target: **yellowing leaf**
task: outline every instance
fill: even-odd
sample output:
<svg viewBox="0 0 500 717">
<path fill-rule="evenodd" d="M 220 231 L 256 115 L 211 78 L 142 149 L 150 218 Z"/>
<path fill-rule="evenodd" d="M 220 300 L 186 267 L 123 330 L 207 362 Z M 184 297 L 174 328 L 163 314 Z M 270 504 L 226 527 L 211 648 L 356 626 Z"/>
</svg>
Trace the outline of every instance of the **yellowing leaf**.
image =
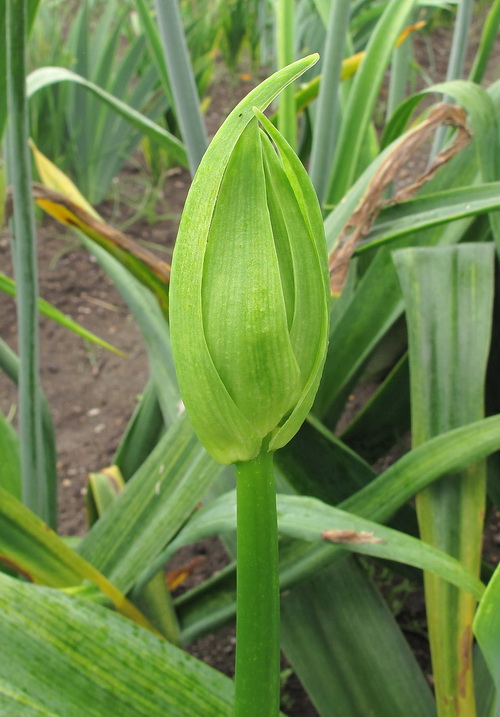
<svg viewBox="0 0 500 717">
<path fill-rule="evenodd" d="M 37 169 L 43 184 L 50 189 L 56 190 L 84 209 L 96 219 L 100 219 L 100 216 L 88 201 L 85 199 L 71 179 L 51 162 L 36 146 L 30 138 L 29 144 L 32 151 Z"/>
<path fill-rule="evenodd" d="M 117 229 L 106 224 L 79 204 L 60 192 L 46 187 L 33 181 L 33 195 L 37 204 L 51 216 L 64 225 L 76 228 L 105 249 L 117 259 L 143 284 L 153 292 L 165 314 L 168 306 L 168 286 L 170 278 L 170 265 L 159 259 L 154 253 L 143 247 L 130 237 Z"/>
</svg>

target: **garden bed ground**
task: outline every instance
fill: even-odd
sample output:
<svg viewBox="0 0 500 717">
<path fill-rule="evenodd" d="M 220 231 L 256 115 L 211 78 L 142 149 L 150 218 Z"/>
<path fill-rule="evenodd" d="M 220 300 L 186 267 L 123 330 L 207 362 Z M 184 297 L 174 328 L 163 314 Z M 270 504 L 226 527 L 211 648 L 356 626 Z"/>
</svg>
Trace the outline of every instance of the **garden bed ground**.
<svg viewBox="0 0 500 717">
<path fill-rule="evenodd" d="M 62 227 L 44 218 L 38 232 L 40 294 L 62 311 L 126 353 L 125 359 L 90 345 L 42 316 L 40 324 L 42 381 L 53 414 L 58 441 L 59 499 L 59 531 L 65 535 L 82 535 L 86 529 L 84 505 L 85 484 L 88 473 L 109 465 L 125 428 L 147 379 L 148 372 L 146 355 L 138 330 L 127 308 L 112 284 L 97 264 Z M 178 222 L 189 184 L 189 176 L 185 171 L 173 170 L 164 183 L 158 213 L 169 213 L 173 216 L 150 225 L 143 217 L 126 230 L 135 238 L 155 243 L 168 250 L 174 242 Z M 207 116 L 209 128 L 213 132 L 239 98 L 251 88 L 256 80 L 223 77 L 215 83 Z M 141 201 L 141 171 L 130 166 L 118 177 L 115 188 L 118 196 L 125 194 L 133 199 L 125 204 L 108 201 L 99 209 L 111 224 L 119 225 L 134 213 L 132 204 Z M 227 628 L 192 645 L 191 652 L 228 674 L 232 674 L 234 658 L 234 629 Z M 225 556 L 222 547 L 215 541 L 205 541 L 181 554 L 180 563 L 201 555 L 204 559 L 189 578 L 190 585 L 200 582 L 224 564 Z M 433 40 L 433 58 L 431 64 L 424 42 L 417 41 L 422 58 L 427 57 L 428 70 L 436 80 L 442 79 L 449 54 L 449 31 L 441 29 Z M 287 684 L 287 703 L 282 706 L 288 714 L 304 717 L 317 714 L 293 676 Z M 0 295 L 0 335 L 16 349 L 16 319 L 13 299 Z M 423 605 L 420 596 L 410 594 L 401 617 L 404 624 L 422 625 Z M 488 556 L 493 564 L 500 553 L 500 517 L 497 513 L 488 534 Z M 0 408 L 7 413 L 15 411 L 16 393 L 4 377 L 0 375 Z M 6 232 L 0 237 L 0 268 L 11 275 L 10 251 Z M 425 640 L 417 635 L 411 642 L 427 673 L 429 669 Z M 491 70 L 490 80 L 499 75 Z"/>
</svg>

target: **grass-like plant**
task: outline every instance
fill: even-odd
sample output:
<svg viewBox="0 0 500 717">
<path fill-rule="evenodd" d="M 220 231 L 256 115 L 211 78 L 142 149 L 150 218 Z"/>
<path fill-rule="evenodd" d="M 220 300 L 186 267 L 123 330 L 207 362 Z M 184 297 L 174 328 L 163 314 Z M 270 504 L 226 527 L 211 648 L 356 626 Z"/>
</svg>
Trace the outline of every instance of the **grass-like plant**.
<svg viewBox="0 0 500 717">
<path fill-rule="evenodd" d="M 200 165 L 183 218 L 173 269 L 171 301 L 172 340 L 180 387 L 175 376 L 165 302 L 151 293 L 147 266 L 132 272 L 81 221 L 82 239 L 122 292 L 144 336 L 152 376 L 115 459 L 126 480 L 119 495 L 110 501 L 104 477 L 91 480 L 96 493 L 91 527 L 75 551 L 46 526 L 53 503 L 37 500 L 37 488 L 51 489 L 50 471 L 41 478 L 29 470 L 38 445 L 53 446 L 45 402 L 36 379 L 36 287 L 28 162 L 23 53 L 18 50 L 29 20 L 26 3 L 8 0 L 9 164 L 13 196 L 21 361 L 0 341 L 0 363 L 11 378 L 20 381 L 24 414 L 18 450 L 14 429 L 0 419 L 7 459 L 0 469 L 0 601 L 2 605 L 0 707 L 7 713 L 37 714 L 212 715 L 277 714 L 277 597 L 281 603 L 281 645 L 320 714 L 330 715 L 333 703 L 342 715 L 493 716 L 499 688 L 499 570 L 479 573 L 480 541 L 486 492 L 484 458 L 500 448 L 500 416 L 482 418 L 487 360 L 491 362 L 487 390 L 490 413 L 497 414 L 497 353 L 488 349 L 498 330 L 492 309 L 493 241 L 498 248 L 499 183 L 493 148 L 498 147 L 499 83 L 484 91 L 475 82 L 453 81 L 430 89 L 454 98 L 459 106 L 439 111 L 406 132 L 407 122 L 423 95 L 410 98 L 395 110 L 379 143 L 372 126 L 375 98 L 396 41 L 416 4 L 406 0 L 384 4 L 355 79 L 341 91 L 345 104 L 335 131 L 332 159 L 317 173 L 324 188 L 324 228 L 311 185 L 293 152 L 260 112 L 311 63 L 302 59 L 261 83 L 229 116 Z M 425 572 L 436 701 L 402 633 L 355 553 Z M 167 559 L 181 546 L 208 535 L 223 534 L 231 553 L 231 533 L 238 529 L 238 559 L 213 579 L 173 601 L 159 573 Z M 378 203 L 401 155 L 438 124 L 437 115 L 458 126 L 459 139 L 437 160 L 445 166 L 412 198 L 399 194 L 391 207 Z M 238 602 L 236 695 L 231 682 L 178 648 L 235 617 Z M 338 437 L 332 433 L 357 382 L 373 365 L 385 367 L 376 393 Z M 408 425 L 412 411 L 413 448 L 378 477 L 370 465 Z M 115 106 L 156 137 L 186 154 L 186 146 L 116 102 Z M 325 250 L 337 283 L 328 322 Z M 227 478 L 219 462 L 237 465 L 237 496 Z M 500 19 L 496 0 L 488 17 L 486 37 L 490 39 Z M 498 506 L 498 476 L 493 462 L 489 501 Z M 338 289 L 338 237 L 348 271 Z M 409 370 L 400 318 L 405 310 L 409 336 Z M 433 545 L 418 539 L 416 515 L 409 500 L 416 497 L 421 532 Z M 483 71 L 488 53 L 484 42 L 475 65 Z M 275 449 L 278 495 L 269 448 Z M 181 391 L 188 411 L 179 415 Z M 333 73 L 339 57 L 324 69 Z M 324 358 L 328 323 L 330 342 Z"/>
</svg>

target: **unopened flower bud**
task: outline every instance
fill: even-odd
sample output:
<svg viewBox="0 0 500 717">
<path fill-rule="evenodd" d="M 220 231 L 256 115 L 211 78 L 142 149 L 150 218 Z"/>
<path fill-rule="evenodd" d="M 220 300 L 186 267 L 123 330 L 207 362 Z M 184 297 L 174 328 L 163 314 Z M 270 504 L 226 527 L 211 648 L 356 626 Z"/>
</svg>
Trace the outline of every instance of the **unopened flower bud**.
<svg viewBox="0 0 500 717">
<path fill-rule="evenodd" d="M 288 442 L 300 427 L 310 409 L 320 380 L 328 341 L 329 298 L 326 244 L 320 209 L 308 175 L 289 146 L 275 128 L 257 109 L 247 117 L 231 151 L 225 155 L 223 172 L 212 172 L 218 160 L 217 146 L 225 142 L 224 124 L 202 161 L 190 192 L 197 198 L 188 197 L 174 253 L 170 293 L 170 318 L 172 347 L 181 393 L 190 419 L 201 442 L 215 459 L 224 464 L 253 459 L 263 450 L 275 450 Z M 208 216 L 198 203 L 206 199 L 212 208 Z"/>
</svg>

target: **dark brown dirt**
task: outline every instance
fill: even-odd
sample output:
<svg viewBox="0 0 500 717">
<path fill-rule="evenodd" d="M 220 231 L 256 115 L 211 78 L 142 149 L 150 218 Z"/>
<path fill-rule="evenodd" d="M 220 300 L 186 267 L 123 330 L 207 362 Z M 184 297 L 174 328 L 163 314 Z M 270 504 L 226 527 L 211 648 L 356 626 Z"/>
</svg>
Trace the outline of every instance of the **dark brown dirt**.
<svg viewBox="0 0 500 717">
<path fill-rule="evenodd" d="M 95 262 L 79 245 L 77 240 L 52 221 L 44 219 L 38 230 L 38 248 L 40 295 L 79 322 L 126 353 L 126 359 L 89 344 L 42 316 L 40 322 L 42 383 L 52 410 L 56 427 L 59 477 L 59 527 L 62 535 L 83 535 L 86 530 L 84 503 L 86 475 L 110 464 L 121 437 L 147 379 L 148 371 L 146 354 L 137 328 L 126 306 L 109 279 Z M 150 224 L 144 217 L 133 223 L 126 231 L 135 238 L 156 244 L 163 258 L 168 259 L 189 184 L 188 173 L 174 170 L 166 178 L 160 192 L 157 213 L 173 216 Z M 211 92 L 212 101 L 207 114 L 207 124 L 212 134 L 232 107 L 257 82 L 225 77 L 218 80 Z M 225 628 L 218 633 L 204 638 L 191 647 L 192 653 L 228 674 L 232 675 L 235 639 L 233 628 Z M 417 39 L 418 57 L 436 80 L 442 79 L 449 54 L 450 34 L 448 30 L 439 28 L 433 37 L 434 52 L 431 60 L 427 43 Z M 193 555 L 202 555 L 205 559 L 189 578 L 188 585 L 200 582 L 225 563 L 225 555 L 218 541 L 204 541 L 178 560 L 189 562 Z M 293 674 L 287 681 L 285 711 L 291 716 L 309 717 L 317 714 L 309 702 L 296 678 Z M 14 301 L 2 294 L 0 298 L 0 335 L 16 350 L 16 318 Z M 118 179 L 117 188 L 138 203 L 143 177 L 135 165 L 126 169 Z M 135 213 L 131 204 L 119 204 L 109 201 L 99 209 L 117 227 Z M 0 375 L 0 409 L 11 416 L 16 410 L 16 392 L 4 376 Z M 488 535 L 489 556 L 493 565 L 500 553 L 500 513 L 496 513 Z M 8 238 L 6 231 L 0 237 L 0 270 L 12 276 Z M 410 605 L 406 613 L 410 632 L 413 624 L 421 623 L 422 601 L 417 605 Z M 425 664 L 426 641 L 417 631 L 411 641 Z M 494 71 L 490 69 L 488 79 L 496 79 Z"/>
</svg>

